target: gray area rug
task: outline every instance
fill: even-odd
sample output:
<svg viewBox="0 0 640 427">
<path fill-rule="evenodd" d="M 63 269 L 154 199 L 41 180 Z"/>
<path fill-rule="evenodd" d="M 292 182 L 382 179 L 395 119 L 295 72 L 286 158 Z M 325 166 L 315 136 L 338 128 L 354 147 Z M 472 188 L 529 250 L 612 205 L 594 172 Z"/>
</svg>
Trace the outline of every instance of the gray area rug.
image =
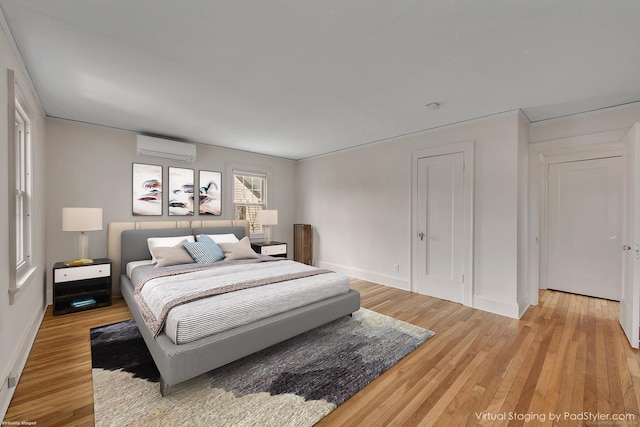
<svg viewBox="0 0 640 427">
<path fill-rule="evenodd" d="M 432 336 L 432 332 L 362 308 L 351 317 L 345 317 L 171 388 L 169 396 L 162 398 L 159 393 L 159 375 L 135 323 L 128 321 L 93 329 L 91 333 L 95 421 L 97 426 L 173 426 L 186 425 L 227 426 L 311 426 L 321 419 Z"/>
</svg>

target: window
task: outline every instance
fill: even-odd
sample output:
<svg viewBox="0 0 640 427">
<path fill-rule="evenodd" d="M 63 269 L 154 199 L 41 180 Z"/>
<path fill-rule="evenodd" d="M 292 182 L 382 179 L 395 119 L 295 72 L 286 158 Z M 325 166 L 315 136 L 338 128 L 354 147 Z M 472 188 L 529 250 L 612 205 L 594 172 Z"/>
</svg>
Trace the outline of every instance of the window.
<svg viewBox="0 0 640 427">
<path fill-rule="evenodd" d="M 30 227 L 31 165 L 30 158 L 31 154 L 30 145 L 30 121 L 24 109 L 17 98 L 15 101 L 15 170 L 16 218 L 15 224 L 16 228 L 16 266 L 18 278 L 22 275 L 29 266 L 31 245 L 30 238 Z"/>
<path fill-rule="evenodd" d="M 256 215 L 258 211 L 266 208 L 266 197 L 267 179 L 265 174 L 251 173 L 233 171 L 233 201 L 235 213 L 235 219 L 245 219 L 250 221 L 250 234 L 257 234 L 262 233 L 262 226 L 256 223 Z"/>
</svg>

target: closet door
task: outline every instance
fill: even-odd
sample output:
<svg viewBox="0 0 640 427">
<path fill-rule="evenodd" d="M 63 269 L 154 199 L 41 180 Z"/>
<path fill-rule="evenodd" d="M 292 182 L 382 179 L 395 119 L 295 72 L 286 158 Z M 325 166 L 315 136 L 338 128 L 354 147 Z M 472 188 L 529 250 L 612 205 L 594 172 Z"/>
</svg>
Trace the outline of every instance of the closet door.
<svg viewBox="0 0 640 427">
<path fill-rule="evenodd" d="M 622 289 L 620 303 L 620 323 L 632 347 L 639 348 L 640 334 L 640 192 L 640 124 L 636 124 L 629 132 L 624 141 L 624 192 L 623 215 L 623 238 L 621 250 L 623 254 L 622 264 Z"/>
<path fill-rule="evenodd" d="M 423 294 L 459 303 L 463 303 L 463 296 L 464 200 L 464 157 L 463 152 L 418 159 L 417 188 L 418 192 L 417 219 L 419 241 L 417 247 L 417 292 Z"/>
<path fill-rule="evenodd" d="M 553 164 L 549 165 L 549 172 L 547 288 L 613 300 L 620 300 L 621 290 L 621 272 L 622 258 L 620 249 L 622 230 L 622 157 L 617 157 Z"/>
</svg>

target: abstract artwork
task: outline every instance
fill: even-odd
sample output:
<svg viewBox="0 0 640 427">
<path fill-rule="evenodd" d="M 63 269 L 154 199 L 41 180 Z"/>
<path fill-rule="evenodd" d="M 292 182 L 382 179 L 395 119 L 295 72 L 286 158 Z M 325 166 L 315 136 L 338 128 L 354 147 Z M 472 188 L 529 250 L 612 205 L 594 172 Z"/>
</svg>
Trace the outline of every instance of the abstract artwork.
<svg viewBox="0 0 640 427">
<path fill-rule="evenodd" d="M 201 171 L 199 173 L 199 213 L 202 215 L 221 215 L 221 184 L 222 176 L 221 172 Z"/>
<path fill-rule="evenodd" d="M 169 198 L 168 196 L 169 215 L 194 215 L 194 170 L 185 168 L 169 167 Z"/>
<path fill-rule="evenodd" d="M 132 188 L 132 207 L 133 215 L 162 215 L 162 166 L 136 163 L 133 163 Z"/>
</svg>

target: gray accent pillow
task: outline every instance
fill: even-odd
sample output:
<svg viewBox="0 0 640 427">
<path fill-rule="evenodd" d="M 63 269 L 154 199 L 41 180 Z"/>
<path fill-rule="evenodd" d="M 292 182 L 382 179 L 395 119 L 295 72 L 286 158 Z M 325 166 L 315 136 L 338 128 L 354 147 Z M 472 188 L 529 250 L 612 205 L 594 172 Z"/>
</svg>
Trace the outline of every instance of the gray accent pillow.
<svg viewBox="0 0 640 427">
<path fill-rule="evenodd" d="M 223 251 L 208 235 L 200 235 L 200 242 L 183 242 L 183 245 L 192 257 L 197 263 L 210 264 L 224 259 L 225 256 Z"/>
<path fill-rule="evenodd" d="M 233 243 L 220 243 L 218 244 L 224 252 L 225 256 L 225 260 L 252 259 L 259 258 L 255 251 L 251 247 L 250 241 L 248 237 L 243 237 L 239 242 Z"/>
</svg>

